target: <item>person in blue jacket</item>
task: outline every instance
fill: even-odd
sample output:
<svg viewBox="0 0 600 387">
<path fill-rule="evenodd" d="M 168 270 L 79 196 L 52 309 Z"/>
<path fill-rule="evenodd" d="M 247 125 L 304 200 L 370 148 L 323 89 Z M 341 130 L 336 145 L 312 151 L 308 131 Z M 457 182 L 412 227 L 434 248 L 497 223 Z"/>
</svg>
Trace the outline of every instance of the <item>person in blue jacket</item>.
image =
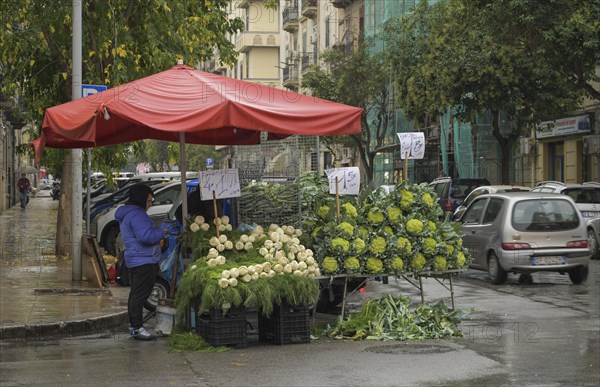
<svg viewBox="0 0 600 387">
<path fill-rule="evenodd" d="M 128 300 L 128 315 L 130 324 L 129 331 L 133 338 L 139 340 L 155 340 L 156 337 L 143 328 L 143 308 L 144 302 L 151 294 L 159 268 L 159 262 L 161 255 L 160 241 L 165 237 L 165 233 L 160 227 L 156 227 L 146 211 L 148 210 L 154 200 L 151 188 L 143 184 L 136 184 L 130 189 L 128 201 L 116 211 L 115 217 L 119 222 L 121 235 L 124 243 L 124 260 L 130 274 L 130 284 L 131 288 Z"/>
</svg>

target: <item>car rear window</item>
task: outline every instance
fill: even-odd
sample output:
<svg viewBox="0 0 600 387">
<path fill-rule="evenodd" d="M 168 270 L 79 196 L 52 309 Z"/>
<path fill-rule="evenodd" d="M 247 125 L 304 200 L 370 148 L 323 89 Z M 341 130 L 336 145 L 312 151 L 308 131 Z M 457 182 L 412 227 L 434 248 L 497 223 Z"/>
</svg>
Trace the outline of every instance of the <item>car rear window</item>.
<svg viewBox="0 0 600 387">
<path fill-rule="evenodd" d="M 513 208 L 512 217 L 512 225 L 515 230 L 522 231 L 537 231 L 541 232 L 565 230 L 576 229 L 579 225 L 579 217 L 576 209 L 568 200 L 554 199 L 547 199 L 539 200 L 523 200 L 516 203 Z"/>
<path fill-rule="evenodd" d="M 600 204 L 600 189 L 588 188 L 568 188 L 563 191 L 563 193 L 569 196 L 577 203 L 585 203 Z"/>
</svg>

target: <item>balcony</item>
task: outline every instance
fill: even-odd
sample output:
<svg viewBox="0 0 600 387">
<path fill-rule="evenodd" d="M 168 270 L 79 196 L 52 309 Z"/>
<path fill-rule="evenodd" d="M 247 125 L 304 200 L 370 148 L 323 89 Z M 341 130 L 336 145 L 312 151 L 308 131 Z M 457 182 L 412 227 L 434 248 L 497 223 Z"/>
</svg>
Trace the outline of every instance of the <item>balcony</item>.
<svg viewBox="0 0 600 387">
<path fill-rule="evenodd" d="M 283 86 L 289 89 L 297 90 L 299 82 L 298 71 L 298 70 L 294 65 L 283 68 Z"/>
<path fill-rule="evenodd" d="M 241 53 L 245 53 L 249 51 L 252 47 L 279 47 L 280 43 L 280 35 L 273 32 L 259 32 L 249 31 L 243 33 L 237 38 L 236 43 L 236 50 Z"/>
<path fill-rule="evenodd" d="M 331 0 L 333 7 L 338 8 L 345 8 L 353 1 L 351 0 Z"/>
<path fill-rule="evenodd" d="M 311 66 L 312 65 L 316 63 L 315 56 L 316 55 L 312 52 L 308 53 L 304 53 L 301 58 L 301 66 L 302 74 L 304 74 L 310 70 Z"/>
<path fill-rule="evenodd" d="M 301 5 L 301 15 L 308 18 L 313 18 L 317 16 L 318 8 L 318 0 L 302 0 Z"/>
<path fill-rule="evenodd" d="M 293 32 L 298 30 L 298 12 L 297 8 L 293 7 L 287 7 L 283 10 L 282 17 L 282 27 L 285 31 L 289 32 Z"/>
<path fill-rule="evenodd" d="M 242 80 L 254 83 L 260 85 L 281 89 L 282 87 L 282 83 L 280 79 L 266 78 L 245 78 Z"/>
</svg>

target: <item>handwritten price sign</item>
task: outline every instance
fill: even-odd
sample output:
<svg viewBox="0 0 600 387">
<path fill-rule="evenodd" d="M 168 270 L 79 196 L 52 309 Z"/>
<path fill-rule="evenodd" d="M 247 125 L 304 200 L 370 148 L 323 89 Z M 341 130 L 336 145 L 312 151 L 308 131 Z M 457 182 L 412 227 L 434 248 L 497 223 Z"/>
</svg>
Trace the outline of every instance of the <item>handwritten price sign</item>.
<svg viewBox="0 0 600 387">
<path fill-rule="evenodd" d="M 423 159 L 425 151 L 425 140 L 423 132 L 407 132 L 403 133 L 398 133 L 400 143 L 401 153 L 401 159 L 404 159 L 406 154 L 407 159 Z"/>
<path fill-rule="evenodd" d="M 338 187 L 339 194 L 357 195 L 359 193 L 360 185 L 360 173 L 358 167 L 348 167 L 344 168 L 336 168 L 324 170 L 329 180 L 330 194 L 336 194 L 336 179 Z"/>
<path fill-rule="evenodd" d="M 239 197 L 241 193 L 240 187 L 238 169 L 222 169 L 220 170 L 216 170 L 200 171 L 200 194 L 202 200 L 208 200 L 213 199 L 213 193 L 214 191 L 217 199 L 236 197 Z"/>
</svg>

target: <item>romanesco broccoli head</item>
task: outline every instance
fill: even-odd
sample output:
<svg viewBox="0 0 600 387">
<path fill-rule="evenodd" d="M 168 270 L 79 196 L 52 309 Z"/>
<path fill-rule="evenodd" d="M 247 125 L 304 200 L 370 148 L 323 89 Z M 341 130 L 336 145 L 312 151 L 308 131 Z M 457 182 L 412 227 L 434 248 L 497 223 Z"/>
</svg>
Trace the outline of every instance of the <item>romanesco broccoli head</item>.
<svg viewBox="0 0 600 387">
<path fill-rule="evenodd" d="M 440 270 L 445 270 L 447 267 L 447 263 L 446 259 L 442 256 L 440 255 L 436 255 L 438 256 L 435 256 L 433 265 L 435 270 L 442 271 Z"/>
<path fill-rule="evenodd" d="M 339 238 L 335 238 L 331 241 L 332 245 L 335 249 L 340 248 L 341 248 L 342 251 L 346 252 L 349 250 L 350 246 L 350 242 L 342 238 L 338 237 Z"/>
<path fill-rule="evenodd" d="M 402 209 L 408 209 L 413 205 L 414 201 L 414 194 L 411 192 L 407 190 L 401 190 L 400 194 L 401 198 L 400 205 Z"/>
<path fill-rule="evenodd" d="M 428 237 L 429 238 L 425 238 L 425 239 L 422 246 L 424 251 L 427 253 L 432 253 L 435 249 L 437 245 L 437 243 L 435 239 Z"/>
<path fill-rule="evenodd" d="M 380 237 L 375 237 L 371 242 L 370 250 L 374 253 L 376 254 L 380 254 L 384 252 L 385 252 L 387 246 L 385 238 L 378 236 Z"/>
<path fill-rule="evenodd" d="M 384 229 L 384 233 L 388 235 L 393 235 L 394 233 L 393 229 L 389 226 L 385 226 Z"/>
<path fill-rule="evenodd" d="M 400 208 L 393 206 L 392 207 L 388 207 L 387 212 L 387 216 L 390 221 L 394 223 L 398 222 L 402 214 L 402 212 Z"/>
<path fill-rule="evenodd" d="M 397 240 L 397 248 L 403 250 L 407 253 L 409 253 L 412 251 L 412 247 L 411 243 L 407 238 L 403 237 L 399 237 Z"/>
<path fill-rule="evenodd" d="M 354 245 L 356 252 L 360 253 L 364 250 L 366 245 L 363 239 L 359 238 L 356 238 L 354 241 Z"/>
<path fill-rule="evenodd" d="M 353 218 L 358 216 L 358 213 L 355 207 L 349 202 L 347 202 L 343 204 L 342 203 L 341 207 L 344 212 L 345 215 L 350 217 Z"/>
<path fill-rule="evenodd" d="M 336 228 L 344 235 L 348 236 L 352 236 L 354 232 L 354 226 L 351 224 L 347 222 L 341 222 Z"/>
<path fill-rule="evenodd" d="M 383 269 L 383 264 L 382 260 L 374 257 L 371 257 L 367 259 L 366 269 L 370 272 L 373 273 L 381 273 Z"/>
<path fill-rule="evenodd" d="M 444 243 L 444 245 L 449 256 L 453 255 L 454 251 L 454 246 L 452 244 L 448 243 Z"/>
<path fill-rule="evenodd" d="M 330 207 L 325 205 L 323 206 L 322 206 L 318 209 L 317 214 L 320 218 L 325 219 L 327 216 L 330 210 Z"/>
<path fill-rule="evenodd" d="M 409 234 L 414 235 L 420 235 L 423 230 L 423 222 L 417 219 L 410 219 L 406 224 L 406 229 Z"/>
<path fill-rule="evenodd" d="M 336 259 L 332 257 L 328 256 L 326 257 L 325 257 L 322 263 L 323 270 L 327 273 L 334 273 L 337 271 L 338 267 L 338 263 Z"/>
<path fill-rule="evenodd" d="M 422 253 L 417 253 L 413 258 L 410 264 L 410 268 L 414 270 L 422 270 L 426 263 L 426 259 Z"/>
<path fill-rule="evenodd" d="M 428 223 L 428 229 L 433 232 L 435 232 L 437 230 L 437 226 L 436 225 L 433 221 L 429 220 Z"/>
<path fill-rule="evenodd" d="M 367 217 L 370 223 L 373 224 L 379 224 L 383 222 L 384 220 L 384 214 L 378 209 L 372 210 L 374 209 L 368 211 Z"/>
<path fill-rule="evenodd" d="M 429 193 L 425 193 L 422 195 L 422 199 L 426 206 L 431 207 L 432 207 L 434 203 L 433 199 Z"/>
<path fill-rule="evenodd" d="M 464 266 L 466 262 L 466 258 L 464 254 L 464 253 L 459 251 L 456 255 L 456 263 L 459 268 Z"/>
<path fill-rule="evenodd" d="M 360 262 L 357 257 L 348 257 L 344 262 L 344 267 L 347 271 L 352 272 L 358 271 L 359 268 L 360 270 Z"/>
<path fill-rule="evenodd" d="M 401 257 L 396 257 L 394 258 L 393 258 L 390 265 L 391 269 L 395 272 L 400 272 L 404 270 L 404 263 Z"/>
</svg>

